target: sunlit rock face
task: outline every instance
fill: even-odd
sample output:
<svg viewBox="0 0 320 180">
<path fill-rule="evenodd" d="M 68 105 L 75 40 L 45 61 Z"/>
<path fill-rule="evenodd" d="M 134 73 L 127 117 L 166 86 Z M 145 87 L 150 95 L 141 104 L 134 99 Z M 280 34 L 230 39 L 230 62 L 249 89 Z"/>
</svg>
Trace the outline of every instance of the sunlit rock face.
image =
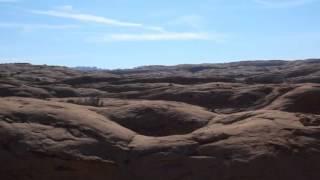
<svg viewBox="0 0 320 180">
<path fill-rule="evenodd" d="M 2 164 L 0 170 L 0 179 L 9 180 L 67 180 L 71 179 L 88 180 L 103 180 L 107 179 L 120 180 L 232 180 L 320 180 L 320 84 L 320 60 L 307 60 L 305 61 L 259 61 L 222 64 L 183 65 L 169 67 L 163 66 L 150 66 L 133 69 L 112 71 L 100 70 L 81 71 L 64 67 L 50 66 L 35 66 L 28 64 L 0 64 L 0 160 Z"/>
</svg>

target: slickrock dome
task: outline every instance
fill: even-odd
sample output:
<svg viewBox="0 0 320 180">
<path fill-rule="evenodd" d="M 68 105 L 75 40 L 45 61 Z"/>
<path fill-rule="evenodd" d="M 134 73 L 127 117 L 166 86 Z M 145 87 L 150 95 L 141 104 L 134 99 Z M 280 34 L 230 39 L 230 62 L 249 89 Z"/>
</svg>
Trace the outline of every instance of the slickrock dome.
<svg viewBox="0 0 320 180">
<path fill-rule="evenodd" d="M 292 62 L 280 61 L 245 62 L 207 65 L 185 65 L 170 67 L 143 67 L 131 70 L 84 72 L 63 67 L 37 66 L 26 64 L 10 64 L 0 65 L 0 161 L 2 165 L 0 169 L 0 179 L 9 180 L 67 180 L 71 179 L 80 180 L 151 180 L 301 180 L 318 180 L 320 176 L 320 84 L 320 61 L 309 60 Z"/>
</svg>

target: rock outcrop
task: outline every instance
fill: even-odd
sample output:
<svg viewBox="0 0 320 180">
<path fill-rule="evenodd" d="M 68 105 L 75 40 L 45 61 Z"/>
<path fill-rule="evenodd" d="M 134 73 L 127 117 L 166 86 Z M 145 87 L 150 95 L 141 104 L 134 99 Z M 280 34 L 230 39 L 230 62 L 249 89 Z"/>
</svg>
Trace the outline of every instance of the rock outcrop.
<svg viewBox="0 0 320 180">
<path fill-rule="evenodd" d="M 185 65 L 170 67 L 157 66 L 143 67 L 130 70 L 104 71 L 91 71 L 83 72 L 63 67 L 35 66 L 28 64 L 0 64 L 0 161 L 2 165 L 0 169 L 0 179 L 11 180 L 54 180 L 85 179 L 100 180 L 105 179 L 122 180 L 236 180 L 318 180 L 320 176 L 320 86 L 317 82 L 320 78 L 320 61 L 314 60 L 305 61 L 264 61 L 221 64 Z"/>
</svg>

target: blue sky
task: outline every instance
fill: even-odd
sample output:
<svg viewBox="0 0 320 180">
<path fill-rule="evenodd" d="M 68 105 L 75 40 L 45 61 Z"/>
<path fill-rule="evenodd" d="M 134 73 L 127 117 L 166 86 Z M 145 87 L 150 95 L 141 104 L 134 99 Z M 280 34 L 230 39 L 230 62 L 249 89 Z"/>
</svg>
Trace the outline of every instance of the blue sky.
<svg viewBox="0 0 320 180">
<path fill-rule="evenodd" d="M 48 0 L 44 1 L 28 0 L 0 0 L 0 63 L 17 62 L 28 62 L 36 64 L 48 64 L 72 66 L 95 66 L 105 68 L 127 68 L 144 65 L 162 64 L 167 65 L 191 63 L 212 63 L 242 60 L 269 59 L 299 59 L 320 57 L 320 0 L 188 0 L 100 0 Z"/>
</svg>

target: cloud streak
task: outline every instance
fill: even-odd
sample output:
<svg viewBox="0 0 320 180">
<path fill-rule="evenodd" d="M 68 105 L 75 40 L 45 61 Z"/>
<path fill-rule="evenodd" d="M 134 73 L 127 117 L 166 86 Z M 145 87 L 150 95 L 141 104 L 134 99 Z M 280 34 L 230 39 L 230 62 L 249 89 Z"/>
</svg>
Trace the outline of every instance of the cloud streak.
<svg viewBox="0 0 320 180">
<path fill-rule="evenodd" d="M 163 27 L 157 26 L 153 26 L 145 25 L 141 23 L 123 21 L 115 19 L 105 17 L 91 14 L 82 13 L 74 12 L 73 6 L 69 5 L 63 5 L 65 6 L 60 6 L 56 8 L 53 10 L 46 10 L 48 11 L 40 10 L 31 10 L 31 13 L 40 15 L 44 15 L 49 16 L 61 18 L 70 19 L 82 22 L 91 23 L 103 24 L 103 25 L 119 27 L 132 28 L 137 28 L 147 30 L 162 32 L 166 31 Z"/>
<path fill-rule="evenodd" d="M 201 40 L 214 40 L 218 41 L 222 39 L 222 35 L 218 35 L 218 34 L 214 35 L 206 33 L 183 32 L 182 32 L 166 32 L 162 33 L 150 33 L 130 34 L 131 33 L 125 34 L 107 34 L 93 40 L 91 38 L 91 42 L 112 42 L 117 41 L 121 42 L 128 41 L 180 41 Z"/>
<path fill-rule="evenodd" d="M 64 18 L 71 19 L 84 22 L 91 22 L 108 25 L 114 26 L 131 27 L 142 27 L 142 24 L 127 22 L 116 20 L 99 16 L 92 15 L 88 14 L 84 14 L 71 12 L 57 11 L 53 10 L 45 11 L 37 10 L 33 10 L 32 13 L 37 14 L 50 16 Z"/>
<path fill-rule="evenodd" d="M 314 0 L 255 0 L 253 1 L 261 5 L 272 8 L 282 8 L 295 7 L 304 5 L 316 1 Z"/>
<path fill-rule="evenodd" d="M 66 6 L 61 6 L 54 9 L 45 11 L 43 10 L 34 10 L 30 11 L 34 14 L 49 16 L 60 18 L 70 19 L 75 20 L 80 22 L 91 23 L 95 23 L 110 26 L 122 28 L 133 28 L 141 30 L 143 32 L 134 34 L 135 33 L 114 33 L 106 34 L 88 41 L 93 42 L 100 42 L 123 41 L 170 41 L 193 40 L 211 40 L 212 36 L 207 33 L 189 32 L 173 32 L 166 30 L 166 28 L 159 26 L 152 26 L 140 23 L 124 21 L 91 14 L 81 13 L 74 11 L 73 7 L 69 5 L 64 5 Z M 197 19 L 189 17 L 188 20 L 189 23 L 194 23 Z M 215 37 L 214 40 L 219 38 Z"/>
<path fill-rule="evenodd" d="M 155 26 L 150 26 L 139 23 L 123 21 L 115 19 L 90 14 L 82 13 L 78 13 L 73 11 L 73 7 L 69 5 L 64 5 L 66 6 L 61 6 L 57 8 L 54 10 L 42 11 L 44 10 L 31 10 L 32 13 L 40 15 L 44 15 L 49 16 L 61 18 L 70 19 L 83 22 L 92 23 L 102 24 L 104 25 L 120 27 L 133 28 L 138 28 L 147 30 L 158 31 L 165 31 L 163 27 Z"/>
</svg>

